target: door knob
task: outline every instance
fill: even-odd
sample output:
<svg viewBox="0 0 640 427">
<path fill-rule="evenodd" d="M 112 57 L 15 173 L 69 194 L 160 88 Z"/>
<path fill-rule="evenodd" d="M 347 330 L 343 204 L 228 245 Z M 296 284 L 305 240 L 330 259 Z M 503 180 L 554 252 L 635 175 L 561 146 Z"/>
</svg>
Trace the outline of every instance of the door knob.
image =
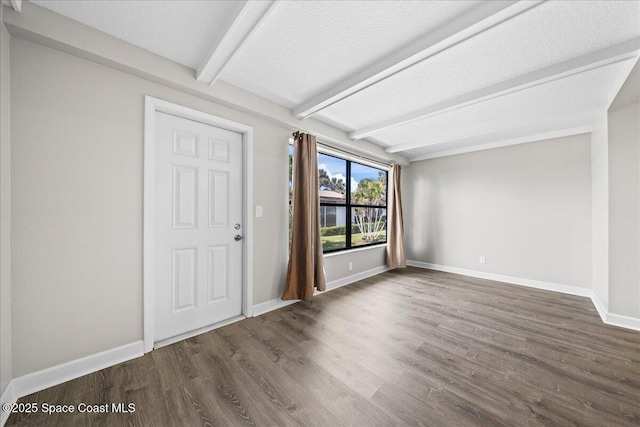
<svg viewBox="0 0 640 427">
<path fill-rule="evenodd" d="M 238 234 L 234 236 L 235 241 L 239 241 L 243 239 L 243 236 Z"/>
</svg>

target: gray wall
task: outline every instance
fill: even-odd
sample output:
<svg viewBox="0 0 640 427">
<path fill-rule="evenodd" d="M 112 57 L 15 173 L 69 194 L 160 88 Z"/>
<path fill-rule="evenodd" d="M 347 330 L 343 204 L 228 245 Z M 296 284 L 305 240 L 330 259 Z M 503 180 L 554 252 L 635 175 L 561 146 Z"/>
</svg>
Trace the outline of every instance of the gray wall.
<svg viewBox="0 0 640 427">
<path fill-rule="evenodd" d="M 442 265 L 585 288 L 591 288 L 591 219 L 590 140 L 588 134 L 560 138 L 416 162 L 404 170 L 403 189 L 407 254 L 407 259 Z M 486 264 L 479 264 L 480 255 L 486 256 Z"/>
<path fill-rule="evenodd" d="M 640 104 L 634 103 L 609 112 L 608 116 L 609 194 L 609 313 L 640 318 Z"/>
<path fill-rule="evenodd" d="M 607 127 L 608 121 L 606 112 L 603 112 L 598 119 L 591 134 L 592 202 L 592 261 L 593 290 L 596 296 L 604 306 L 608 310 L 609 288 L 609 205 L 608 196 L 609 192 L 608 177 L 608 132 Z"/>
<path fill-rule="evenodd" d="M 287 150 L 291 130 L 252 115 L 227 108 L 128 74 L 14 37 L 11 41 L 12 139 L 12 242 L 14 272 L 13 333 L 14 377 L 22 375 L 142 339 L 142 249 L 143 129 L 144 95 L 149 95 L 246 124 L 254 127 L 254 204 L 263 206 L 263 218 L 254 218 L 254 305 L 277 298 L 282 294 L 285 267 L 286 212 Z M 340 261 L 341 255 L 326 262 L 330 281 L 339 278 L 347 261 Z M 352 275 L 383 264 L 382 257 L 360 261 L 355 257 Z"/>
<path fill-rule="evenodd" d="M 10 124 L 10 78 L 9 35 L 2 21 L 2 17 L 5 7 L 0 5 L 0 394 L 4 392 L 12 377 L 11 338 L 11 273 L 10 236 Z"/>
<path fill-rule="evenodd" d="M 325 256 L 324 260 L 326 272 L 326 279 L 328 283 L 352 275 L 379 267 L 385 265 L 386 256 L 385 251 L 385 246 L 363 249 L 343 254 L 333 254 Z M 348 266 L 351 261 L 353 270 L 349 271 Z"/>
</svg>

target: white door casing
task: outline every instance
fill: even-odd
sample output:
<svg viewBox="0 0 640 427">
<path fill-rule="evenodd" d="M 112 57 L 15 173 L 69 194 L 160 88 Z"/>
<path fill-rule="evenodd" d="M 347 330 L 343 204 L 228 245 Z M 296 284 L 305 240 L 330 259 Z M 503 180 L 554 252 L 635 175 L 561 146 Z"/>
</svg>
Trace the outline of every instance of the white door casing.
<svg viewBox="0 0 640 427">
<path fill-rule="evenodd" d="M 150 351 L 155 343 L 208 327 L 243 314 L 249 317 L 251 308 L 247 265 L 248 239 L 236 240 L 235 236 L 249 237 L 251 218 L 243 208 L 247 201 L 246 169 L 247 162 L 243 160 L 251 134 L 250 128 L 189 109 L 147 97 L 145 133 L 145 173 L 144 330 L 145 352 Z"/>
</svg>

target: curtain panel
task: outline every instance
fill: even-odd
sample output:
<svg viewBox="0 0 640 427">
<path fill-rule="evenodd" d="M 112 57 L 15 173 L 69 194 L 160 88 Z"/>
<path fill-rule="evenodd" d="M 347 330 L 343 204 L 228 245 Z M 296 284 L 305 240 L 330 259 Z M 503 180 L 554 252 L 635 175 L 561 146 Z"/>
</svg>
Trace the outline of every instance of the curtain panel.
<svg viewBox="0 0 640 427">
<path fill-rule="evenodd" d="M 292 206 L 293 215 L 292 222 L 292 239 L 284 292 L 282 298 L 284 300 L 307 299 L 314 295 L 314 287 L 323 292 L 326 288 L 326 281 L 323 263 L 323 256 L 320 225 L 319 178 L 318 171 L 316 137 L 305 133 L 295 132 L 294 137 L 293 195 Z"/>
<path fill-rule="evenodd" d="M 386 263 L 389 268 L 402 268 L 406 267 L 406 257 L 404 247 L 404 234 L 401 190 L 401 166 L 397 164 L 393 164 L 389 172 L 387 214 L 387 234 Z"/>
</svg>

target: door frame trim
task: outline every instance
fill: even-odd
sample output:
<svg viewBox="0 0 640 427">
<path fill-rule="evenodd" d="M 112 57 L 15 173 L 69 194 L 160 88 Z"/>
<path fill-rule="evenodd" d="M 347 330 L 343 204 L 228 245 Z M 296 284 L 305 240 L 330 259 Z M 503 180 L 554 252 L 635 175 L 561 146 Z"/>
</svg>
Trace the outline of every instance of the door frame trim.
<svg viewBox="0 0 640 427">
<path fill-rule="evenodd" d="M 253 217 L 252 213 L 253 199 L 253 127 L 146 95 L 145 100 L 144 133 L 143 238 L 143 340 L 145 353 L 152 351 L 154 347 L 154 301 L 154 248 L 152 243 L 154 239 L 154 197 L 155 169 L 155 112 L 161 112 L 240 133 L 243 141 L 243 221 L 245 225 L 244 233 L 242 281 L 242 315 L 246 317 L 252 317 L 253 263 Z"/>
</svg>

